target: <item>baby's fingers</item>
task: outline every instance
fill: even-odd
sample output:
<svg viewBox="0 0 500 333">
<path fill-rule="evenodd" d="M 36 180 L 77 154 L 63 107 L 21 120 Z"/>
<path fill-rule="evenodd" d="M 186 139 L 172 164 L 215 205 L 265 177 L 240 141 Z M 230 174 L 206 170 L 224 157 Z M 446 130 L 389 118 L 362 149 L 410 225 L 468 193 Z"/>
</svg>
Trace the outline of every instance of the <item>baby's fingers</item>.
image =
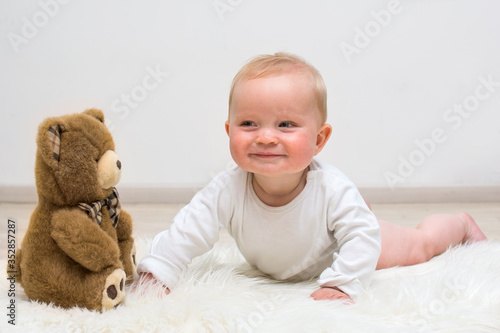
<svg viewBox="0 0 500 333">
<path fill-rule="evenodd" d="M 353 303 L 349 296 L 346 294 L 338 290 L 333 288 L 323 287 L 311 294 L 311 297 L 316 300 L 344 300 L 346 303 L 351 304 Z"/>
<path fill-rule="evenodd" d="M 139 292 L 142 297 L 146 292 L 152 292 L 160 296 L 164 295 L 168 295 L 170 293 L 170 289 L 162 284 L 156 279 L 154 277 L 151 273 L 144 273 L 140 275 L 140 276 L 136 284 L 132 290 L 133 293 Z"/>
</svg>

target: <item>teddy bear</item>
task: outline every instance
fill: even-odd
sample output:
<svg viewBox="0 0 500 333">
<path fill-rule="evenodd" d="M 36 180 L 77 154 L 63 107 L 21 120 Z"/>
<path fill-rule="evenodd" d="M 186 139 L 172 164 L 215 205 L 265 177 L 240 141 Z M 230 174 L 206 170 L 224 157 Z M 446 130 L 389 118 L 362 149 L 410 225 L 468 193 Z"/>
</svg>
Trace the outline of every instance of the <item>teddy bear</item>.
<svg viewBox="0 0 500 333">
<path fill-rule="evenodd" d="M 116 154 L 113 139 L 104 122 L 103 112 L 97 109 L 90 109 L 83 112 L 45 119 L 38 128 L 35 173 L 38 201 L 20 248 L 16 253 L 16 282 L 19 282 L 30 299 L 53 304 L 62 308 L 79 307 L 100 311 L 111 309 L 121 303 L 125 296 L 125 285 L 133 281 L 136 269 L 134 240 L 132 236 L 132 217 L 121 208 L 118 193 L 115 187 L 120 178 L 122 165 Z"/>
</svg>

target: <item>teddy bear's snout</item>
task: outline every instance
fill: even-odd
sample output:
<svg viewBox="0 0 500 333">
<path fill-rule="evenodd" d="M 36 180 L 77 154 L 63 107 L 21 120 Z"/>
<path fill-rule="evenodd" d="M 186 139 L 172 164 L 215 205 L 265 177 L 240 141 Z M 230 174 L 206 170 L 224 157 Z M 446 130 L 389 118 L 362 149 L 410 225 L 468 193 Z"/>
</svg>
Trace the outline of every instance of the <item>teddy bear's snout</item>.
<svg viewBox="0 0 500 333">
<path fill-rule="evenodd" d="M 121 175 L 121 169 L 122 165 L 121 161 L 117 158 L 117 154 L 111 150 L 109 150 L 104 153 L 100 159 L 97 164 L 97 170 L 99 183 L 102 189 L 106 189 L 110 188 L 114 186 L 119 182 Z"/>
</svg>

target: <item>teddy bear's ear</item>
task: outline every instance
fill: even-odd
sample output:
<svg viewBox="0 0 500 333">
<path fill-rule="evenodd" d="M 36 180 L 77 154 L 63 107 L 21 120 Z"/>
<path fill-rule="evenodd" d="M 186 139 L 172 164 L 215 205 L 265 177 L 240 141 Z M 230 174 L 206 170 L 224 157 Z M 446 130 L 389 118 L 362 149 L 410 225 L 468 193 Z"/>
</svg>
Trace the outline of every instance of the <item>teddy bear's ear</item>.
<svg viewBox="0 0 500 333">
<path fill-rule="evenodd" d="M 53 159 L 58 163 L 60 159 L 61 134 L 65 129 L 63 125 L 58 124 L 50 127 L 49 127 L 47 135 L 48 138 L 48 142 L 51 149 Z"/>
<path fill-rule="evenodd" d="M 37 141 L 39 152 L 47 164 L 52 168 L 57 169 L 59 165 L 60 156 L 61 138 L 61 133 L 66 131 L 65 127 L 62 123 L 62 121 L 58 121 L 53 119 L 48 119 L 40 125 L 39 130 Z"/>
<path fill-rule="evenodd" d="M 60 156 L 61 150 L 61 133 L 66 130 L 62 124 L 56 124 L 49 127 L 46 134 L 47 145 L 45 150 L 47 153 L 46 155 L 47 163 L 51 166 L 56 169 L 59 165 Z"/>
<path fill-rule="evenodd" d="M 89 109 L 83 112 L 83 113 L 87 114 L 95 118 L 101 122 L 104 123 L 104 115 L 102 111 L 98 109 Z"/>
</svg>

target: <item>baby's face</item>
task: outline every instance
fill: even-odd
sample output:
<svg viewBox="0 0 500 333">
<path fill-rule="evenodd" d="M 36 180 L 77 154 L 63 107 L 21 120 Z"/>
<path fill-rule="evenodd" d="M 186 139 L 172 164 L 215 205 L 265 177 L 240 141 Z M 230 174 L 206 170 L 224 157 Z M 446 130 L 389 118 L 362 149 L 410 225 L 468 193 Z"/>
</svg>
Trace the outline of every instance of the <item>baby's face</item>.
<svg viewBox="0 0 500 333">
<path fill-rule="evenodd" d="M 244 170 L 257 174 L 268 176 L 273 176 L 298 173 L 307 168 L 313 158 L 322 148 L 324 143 L 318 146 L 318 135 L 323 127 L 313 90 L 310 78 L 303 73 L 290 73 L 273 76 L 258 78 L 239 82 L 234 89 L 232 103 L 230 107 L 230 117 L 226 124 L 226 130 L 230 139 L 230 151 L 235 162 Z"/>
</svg>

